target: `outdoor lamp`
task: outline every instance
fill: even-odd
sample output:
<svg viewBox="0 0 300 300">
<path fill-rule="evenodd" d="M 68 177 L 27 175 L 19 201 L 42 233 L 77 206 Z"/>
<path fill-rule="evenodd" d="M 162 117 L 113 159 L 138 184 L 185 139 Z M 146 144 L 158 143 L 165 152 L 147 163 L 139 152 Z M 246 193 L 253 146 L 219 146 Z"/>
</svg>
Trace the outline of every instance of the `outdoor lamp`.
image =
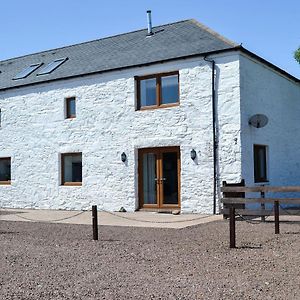
<svg viewBox="0 0 300 300">
<path fill-rule="evenodd" d="M 122 162 L 125 162 L 127 158 L 126 154 L 125 153 L 124 151 L 121 155 L 121 158 Z"/>
<path fill-rule="evenodd" d="M 193 149 L 192 148 L 190 155 L 191 155 L 191 159 L 194 160 L 195 160 L 197 155 L 195 150 Z"/>
</svg>

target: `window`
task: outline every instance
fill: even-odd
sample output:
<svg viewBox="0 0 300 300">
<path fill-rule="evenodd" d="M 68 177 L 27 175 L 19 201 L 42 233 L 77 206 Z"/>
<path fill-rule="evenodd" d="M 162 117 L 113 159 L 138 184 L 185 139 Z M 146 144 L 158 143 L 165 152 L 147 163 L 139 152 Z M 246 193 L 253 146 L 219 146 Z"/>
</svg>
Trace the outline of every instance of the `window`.
<svg viewBox="0 0 300 300">
<path fill-rule="evenodd" d="M 66 113 L 66 118 L 75 118 L 76 116 L 76 101 L 75 97 L 69 97 L 71 98 L 67 98 L 65 99 L 66 103 L 65 101 Z"/>
<path fill-rule="evenodd" d="M 33 64 L 27 67 L 17 74 L 13 79 L 14 80 L 22 79 L 27 77 L 28 76 L 32 73 L 43 64 L 41 63 L 37 63 L 39 64 Z"/>
<path fill-rule="evenodd" d="M 49 74 L 59 67 L 59 66 L 65 62 L 68 58 L 59 58 L 61 59 L 57 59 L 53 61 L 46 66 L 36 75 L 40 76 L 38 75 L 44 75 Z"/>
<path fill-rule="evenodd" d="M 61 172 L 62 176 L 62 185 L 81 185 L 82 183 L 82 153 L 65 153 L 67 154 L 62 154 L 62 168 Z"/>
<path fill-rule="evenodd" d="M 267 146 L 261 145 L 254 145 L 254 181 L 257 182 L 266 182 L 268 181 L 267 172 Z"/>
<path fill-rule="evenodd" d="M 175 105 L 179 103 L 179 72 L 171 72 L 173 73 L 160 74 L 141 77 L 136 77 L 137 85 L 137 108 L 140 109 L 155 108 Z"/>
<path fill-rule="evenodd" d="M 11 182 L 11 158 L 0 158 L 0 185 L 10 184 Z"/>
</svg>

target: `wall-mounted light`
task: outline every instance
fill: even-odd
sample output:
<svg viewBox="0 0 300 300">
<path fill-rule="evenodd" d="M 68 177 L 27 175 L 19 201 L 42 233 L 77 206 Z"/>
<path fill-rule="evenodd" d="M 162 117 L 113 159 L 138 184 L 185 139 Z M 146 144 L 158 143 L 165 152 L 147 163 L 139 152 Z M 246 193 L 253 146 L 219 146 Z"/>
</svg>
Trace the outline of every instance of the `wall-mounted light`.
<svg viewBox="0 0 300 300">
<path fill-rule="evenodd" d="M 197 155 L 195 150 L 193 149 L 192 148 L 190 155 L 191 155 L 191 159 L 194 160 L 195 160 Z"/>
<path fill-rule="evenodd" d="M 124 151 L 121 155 L 121 159 L 123 163 L 124 162 L 127 160 L 127 156 Z"/>
</svg>

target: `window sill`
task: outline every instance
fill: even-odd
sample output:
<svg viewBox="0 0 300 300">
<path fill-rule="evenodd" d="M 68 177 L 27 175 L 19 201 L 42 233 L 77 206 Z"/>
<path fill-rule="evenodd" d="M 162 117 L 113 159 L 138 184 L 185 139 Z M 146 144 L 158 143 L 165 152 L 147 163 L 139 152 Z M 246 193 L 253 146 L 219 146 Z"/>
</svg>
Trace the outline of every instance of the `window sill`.
<svg viewBox="0 0 300 300">
<path fill-rule="evenodd" d="M 180 103 L 178 102 L 174 103 L 168 104 L 163 104 L 159 106 L 155 105 L 151 106 L 144 106 L 138 109 L 135 110 L 137 111 L 152 110 L 166 108 L 171 107 L 175 107 L 180 105 Z"/>
<path fill-rule="evenodd" d="M 0 185 L 11 185 L 11 181 L 0 181 Z"/>
<path fill-rule="evenodd" d="M 268 185 L 269 184 L 269 180 L 263 180 L 261 181 L 257 181 L 253 183 L 256 185 L 266 185 L 264 184 Z"/>
<path fill-rule="evenodd" d="M 82 186 L 82 182 L 64 182 L 66 183 L 62 183 L 61 186 Z"/>
</svg>

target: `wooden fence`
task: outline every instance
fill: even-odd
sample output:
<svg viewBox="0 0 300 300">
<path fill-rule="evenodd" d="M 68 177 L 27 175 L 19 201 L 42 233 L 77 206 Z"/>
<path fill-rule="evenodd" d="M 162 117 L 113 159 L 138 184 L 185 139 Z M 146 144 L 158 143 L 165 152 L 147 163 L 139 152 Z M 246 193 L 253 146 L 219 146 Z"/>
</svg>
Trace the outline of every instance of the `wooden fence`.
<svg viewBox="0 0 300 300">
<path fill-rule="evenodd" d="M 292 193 L 300 192 L 300 186 L 257 186 L 253 187 L 239 186 L 232 186 L 225 185 L 220 189 L 223 193 L 223 197 L 221 200 L 224 206 L 222 213 L 228 215 L 230 219 L 230 248 L 236 248 L 236 223 L 235 225 L 236 214 L 247 216 L 260 216 L 263 218 L 270 215 L 274 215 L 275 223 L 275 234 L 279 234 L 280 231 L 279 226 L 279 216 L 280 212 L 279 208 L 280 204 L 300 204 L 300 198 L 293 198 L 289 197 L 285 198 L 281 197 L 265 197 L 265 193 L 287 193 L 294 192 Z M 231 193 L 259 193 L 259 197 L 254 198 L 234 197 L 227 197 Z M 241 208 L 241 204 L 245 205 L 252 203 L 259 203 L 262 208 L 253 210 L 246 207 Z M 273 210 L 265 209 L 265 204 L 272 204 Z"/>
</svg>

